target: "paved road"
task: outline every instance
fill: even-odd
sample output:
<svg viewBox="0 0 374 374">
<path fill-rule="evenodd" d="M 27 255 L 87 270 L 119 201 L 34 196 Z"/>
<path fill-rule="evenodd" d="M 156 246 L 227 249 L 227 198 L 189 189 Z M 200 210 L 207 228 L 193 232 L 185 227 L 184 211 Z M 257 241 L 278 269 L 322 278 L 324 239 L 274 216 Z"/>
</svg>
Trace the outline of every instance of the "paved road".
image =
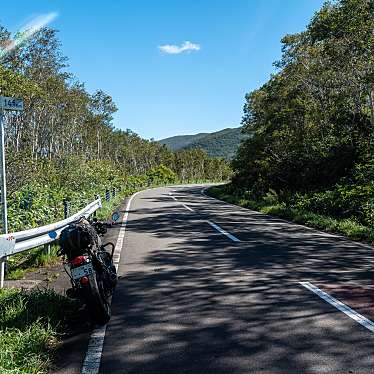
<svg viewBox="0 0 374 374">
<path fill-rule="evenodd" d="M 119 271 L 121 279 L 113 299 L 113 316 L 107 328 L 100 371 L 105 373 L 205 373 L 374 373 L 374 334 L 302 286 L 299 282 L 308 281 L 359 311 L 363 311 L 369 319 L 374 308 L 373 269 L 374 253 L 372 249 L 340 238 L 330 236 L 254 212 L 209 199 L 201 194 L 202 187 L 161 188 L 142 192 L 133 201 L 129 217 Z M 229 237 L 218 230 L 214 224 L 234 237 Z"/>
</svg>

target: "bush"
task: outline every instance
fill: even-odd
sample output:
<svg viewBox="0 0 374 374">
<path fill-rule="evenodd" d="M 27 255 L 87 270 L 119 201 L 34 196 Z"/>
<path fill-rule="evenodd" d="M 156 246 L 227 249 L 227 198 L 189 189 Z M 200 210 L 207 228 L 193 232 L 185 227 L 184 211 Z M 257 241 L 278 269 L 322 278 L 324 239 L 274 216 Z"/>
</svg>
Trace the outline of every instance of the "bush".
<svg viewBox="0 0 374 374">
<path fill-rule="evenodd" d="M 366 185 L 338 185 L 334 188 L 336 189 L 313 193 L 308 195 L 298 195 L 295 197 L 292 205 L 299 209 L 309 210 L 319 214 L 329 215 L 338 218 L 355 218 L 363 224 L 369 225 L 373 225 L 374 221 L 373 212 L 374 214 L 374 185 L 368 184 Z"/>
<path fill-rule="evenodd" d="M 149 184 L 153 184 L 157 185 L 162 184 L 168 184 L 175 183 L 177 180 L 177 175 L 170 169 L 163 165 L 160 165 L 160 166 L 150 169 L 146 174 Z"/>
<path fill-rule="evenodd" d="M 322 214 L 319 212 L 332 212 L 332 198 L 337 191 L 325 191 L 325 193 L 317 193 L 309 197 L 301 195 L 296 195 L 288 202 L 285 201 L 276 203 L 279 199 L 278 195 L 270 191 L 264 198 L 258 200 L 246 199 L 245 196 L 253 196 L 250 192 L 241 190 L 234 191 L 231 185 L 223 185 L 210 188 L 208 194 L 219 199 L 267 214 L 272 215 L 322 230 L 330 232 L 340 233 L 354 240 L 365 240 L 370 242 L 374 242 L 374 230 L 371 225 L 366 226 L 357 221 L 357 219 L 347 218 L 344 219 L 331 217 L 327 214 Z M 314 209 L 319 213 L 311 210 Z"/>
</svg>

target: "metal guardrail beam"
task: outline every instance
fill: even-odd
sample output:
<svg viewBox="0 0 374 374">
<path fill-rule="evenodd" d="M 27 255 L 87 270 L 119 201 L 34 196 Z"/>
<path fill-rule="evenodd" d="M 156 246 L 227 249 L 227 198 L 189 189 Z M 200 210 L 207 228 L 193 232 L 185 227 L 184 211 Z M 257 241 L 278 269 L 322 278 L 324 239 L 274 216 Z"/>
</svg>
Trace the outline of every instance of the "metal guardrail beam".
<svg viewBox="0 0 374 374">
<path fill-rule="evenodd" d="M 43 226 L 18 232 L 0 235 L 0 238 L 6 238 L 10 236 L 16 240 L 16 243 L 22 241 L 27 240 L 31 238 L 36 237 L 49 232 L 58 230 L 59 229 L 65 227 L 72 222 L 78 219 L 83 215 L 87 217 L 99 208 L 101 207 L 101 199 L 99 198 L 89 204 L 84 208 L 78 212 L 71 216 L 66 219 L 62 220 L 58 222 Z M 0 257 L 2 257 L 1 248 L 0 249 Z"/>
<path fill-rule="evenodd" d="M 22 231 L 18 232 L 0 235 L 0 261 L 4 257 L 13 255 L 24 251 L 51 243 L 58 239 L 62 230 L 71 223 L 83 216 L 87 218 L 97 210 L 102 207 L 101 199 L 99 198 L 94 201 L 78 212 L 64 220 L 51 224 L 32 229 Z M 4 274 L 0 270 L 0 289 L 3 284 Z"/>
</svg>

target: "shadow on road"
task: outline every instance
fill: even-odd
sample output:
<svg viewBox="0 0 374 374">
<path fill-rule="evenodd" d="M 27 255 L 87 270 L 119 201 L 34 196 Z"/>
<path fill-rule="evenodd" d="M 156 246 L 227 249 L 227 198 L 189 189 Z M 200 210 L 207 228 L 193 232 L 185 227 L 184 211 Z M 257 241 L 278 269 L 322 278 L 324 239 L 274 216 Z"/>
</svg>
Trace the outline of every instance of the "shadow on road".
<svg viewBox="0 0 374 374">
<path fill-rule="evenodd" d="M 233 211 L 232 207 L 200 196 L 200 190 L 178 190 L 178 195 L 183 202 L 196 209 L 195 213 L 170 208 L 170 196 L 141 196 L 143 208 L 134 210 L 127 228 L 128 232 L 153 236 L 155 245 L 140 260 L 127 263 L 114 299 L 113 318 L 108 328 L 102 372 L 141 373 L 323 373 L 372 373 L 374 364 L 372 335 L 365 329 L 303 289 L 297 282 L 305 281 L 333 283 L 372 284 L 374 255 L 371 250 L 342 239 L 325 237 L 305 229 L 278 223 L 282 221 L 243 209 Z M 205 221 L 208 217 L 220 220 L 225 217 L 228 226 L 240 233 L 242 242 L 234 243 L 213 230 Z M 273 228 L 268 225 L 258 227 L 259 222 L 276 224 Z"/>
</svg>

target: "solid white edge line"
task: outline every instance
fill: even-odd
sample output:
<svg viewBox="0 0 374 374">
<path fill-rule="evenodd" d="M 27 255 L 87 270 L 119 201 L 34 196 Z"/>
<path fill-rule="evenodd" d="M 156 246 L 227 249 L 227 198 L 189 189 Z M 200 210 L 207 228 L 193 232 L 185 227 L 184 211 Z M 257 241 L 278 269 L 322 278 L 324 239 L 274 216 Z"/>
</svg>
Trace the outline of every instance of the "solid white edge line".
<svg viewBox="0 0 374 374">
<path fill-rule="evenodd" d="M 374 333 L 374 322 L 368 319 L 357 312 L 340 301 L 331 296 L 327 293 L 321 290 L 309 282 L 299 282 L 302 286 L 314 293 L 331 305 L 345 314 L 349 317 L 357 322 L 370 331 Z"/>
<path fill-rule="evenodd" d="M 229 233 L 214 223 L 210 221 L 207 221 L 208 224 L 221 233 L 226 236 L 230 239 L 235 242 L 240 242 L 240 240 L 233 235 Z"/>
<path fill-rule="evenodd" d="M 107 325 L 106 325 L 95 328 L 91 333 L 87 350 L 85 358 L 82 365 L 81 374 L 97 374 L 100 368 L 101 360 Z M 119 232 L 114 252 L 113 259 L 114 264 L 117 271 L 119 266 L 121 251 L 123 247 L 123 243 L 126 230 L 126 227 L 130 209 L 131 203 L 134 197 L 144 191 L 139 191 L 131 196 L 126 206 L 125 212 L 121 221 L 122 225 Z"/>
</svg>

